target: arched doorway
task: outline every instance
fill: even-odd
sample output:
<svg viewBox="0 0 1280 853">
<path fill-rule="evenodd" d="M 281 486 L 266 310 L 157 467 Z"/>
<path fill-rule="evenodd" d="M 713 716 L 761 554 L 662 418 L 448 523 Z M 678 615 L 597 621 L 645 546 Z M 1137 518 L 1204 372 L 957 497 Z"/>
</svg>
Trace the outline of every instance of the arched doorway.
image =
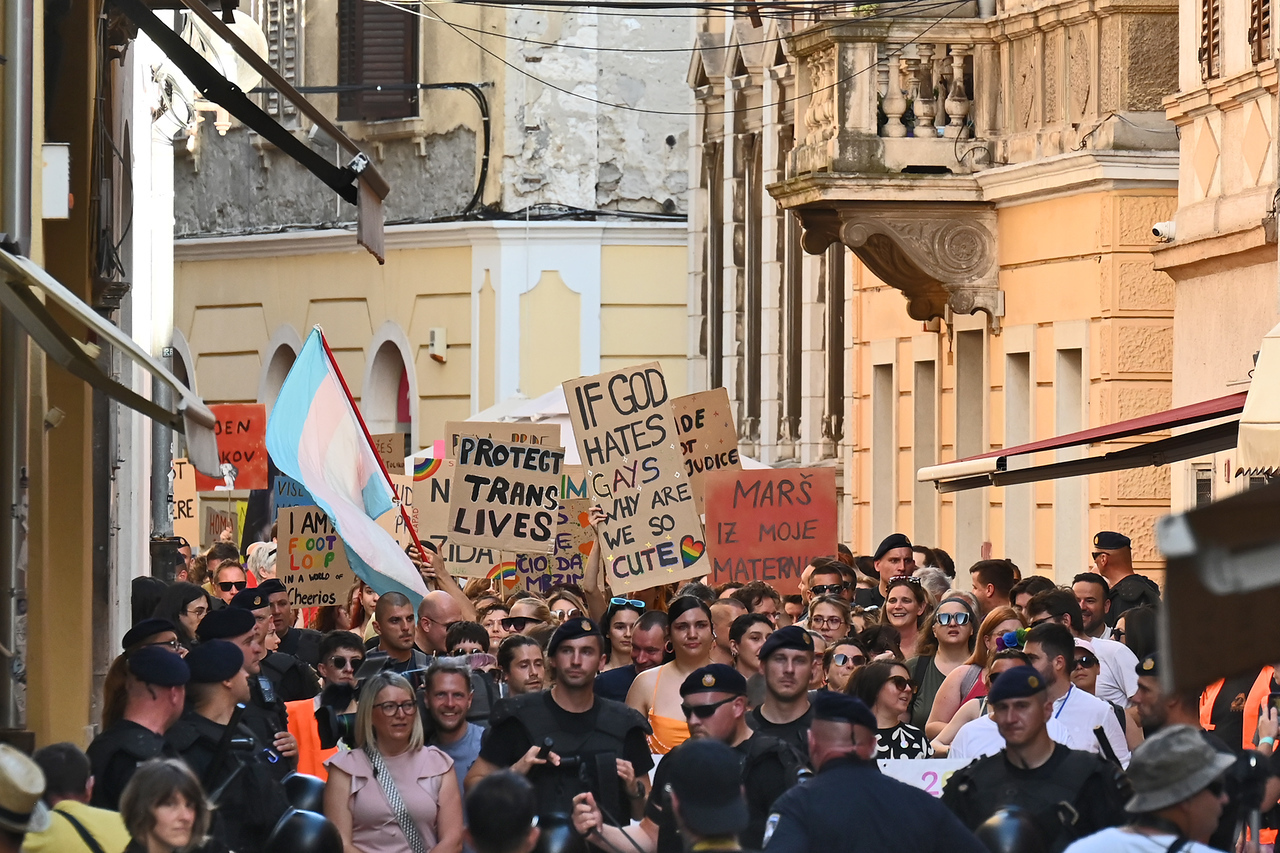
<svg viewBox="0 0 1280 853">
<path fill-rule="evenodd" d="M 408 372 L 400 350 L 392 341 L 384 341 L 375 354 L 367 382 L 362 394 L 361 409 L 371 433 L 376 434 L 399 432 L 410 433 L 412 426 L 412 411 L 410 403 L 410 389 Z"/>
</svg>

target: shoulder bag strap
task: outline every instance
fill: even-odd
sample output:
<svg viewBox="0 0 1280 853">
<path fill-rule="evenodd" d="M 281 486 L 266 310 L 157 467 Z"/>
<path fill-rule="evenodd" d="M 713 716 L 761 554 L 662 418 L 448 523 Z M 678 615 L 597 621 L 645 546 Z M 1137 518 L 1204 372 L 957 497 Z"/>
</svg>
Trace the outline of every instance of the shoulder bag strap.
<svg viewBox="0 0 1280 853">
<path fill-rule="evenodd" d="M 426 845 L 416 824 L 413 820 L 397 788 L 383 757 L 371 743 L 363 748 L 374 770 L 374 774 L 412 853 L 427 853 Z"/>
<path fill-rule="evenodd" d="M 106 853 L 101 846 L 82 823 L 67 813 L 53 808 L 53 813 L 59 815 L 68 821 L 76 831 L 92 853 Z"/>
</svg>

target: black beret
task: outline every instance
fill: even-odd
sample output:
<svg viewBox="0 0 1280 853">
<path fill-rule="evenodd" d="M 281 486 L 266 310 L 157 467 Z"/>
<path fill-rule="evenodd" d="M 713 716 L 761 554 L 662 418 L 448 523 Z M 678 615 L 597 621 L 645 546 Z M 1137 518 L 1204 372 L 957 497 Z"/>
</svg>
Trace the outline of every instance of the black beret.
<svg viewBox="0 0 1280 853">
<path fill-rule="evenodd" d="M 225 639 L 243 636 L 254 629 L 256 622 L 254 615 L 250 611 L 234 607 L 226 607 L 219 610 L 211 610 L 198 625 L 196 634 L 201 643 L 216 639 Z"/>
<path fill-rule="evenodd" d="M 547 653 L 550 655 L 554 654 L 557 648 L 562 642 L 579 639 L 583 637 L 594 636 L 603 638 L 603 634 L 592 620 L 585 618 L 572 618 L 562 623 L 554 632 L 547 646 Z"/>
<path fill-rule="evenodd" d="M 1158 677 L 1160 674 L 1158 652 L 1152 652 L 1145 657 L 1137 664 L 1135 668 L 1137 675 L 1142 676 Z"/>
<path fill-rule="evenodd" d="M 187 664 L 181 656 L 160 646 L 143 646 L 131 654 L 128 659 L 128 667 L 131 674 L 140 681 L 149 684 L 164 687 L 185 686 L 190 679 L 190 672 Z"/>
<path fill-rule="evenodd" d="M 899 548 L 912 548 L 912 543 L 906 535 L 899 533 L 894 533 L 885 538 L 880 544 L 876 550 L 874 556 L 874 561 L 879 561 L 888 551 Z"/>
<path fill-rule="evenodd" d="M 1131 546 L 1131 540 L 1129 537 L 1117 532 L 1111 531 L 1103 531 L 1096 534 L 1093 541 L 1093 546 L 1098 549 L 1103 550 L 1119 550 Z"/>
<path fill-rule="evenodd" d="M 283 583 L 277 578 L 272 578 L 262 581 L 255 589 L 264 595 L 268 596 L 279 593 L 286 593 L 287 589 Z"/>
<path fill-rule="evenodd" d="M 1034 667 L 1023 665 L 1004 671 L 994 681 L 988 695 L 988 704 L 1010 699 L 1030 697 L 1046 690 L 1047 686 L 1043 678 Z"/>
<path fill-rule="evenodd" d="M 252 589 L 245 589 L 237 592 L 229 602 L 229 607 L 252 611 L 267 607 L 269 604 L 267 595 L 260 586 Z"/>
<path fill-rule="evenodd" d="M 124 636 L 122 642 L 123 649 L 127 650 L 132 647 L 139 645 L 146 640 L 165 632 L 176 632 L 176 627 L 170 620 L 162 618 L 148 618 L 140 621 L 131 628 Z"/>
<path fill-rule="evenodd" d="M 820 690 L 813 693 L 811 701 L 814 713 L 814 719 L 841 722 L 877 729 L 878 724 L 875 716 L 863 701 L 843 693 L 826 690 Z"/>
<path fill-rule="evenodd" d="M 714 663 L 694 670 L 681 684 L 679 692 L 681 697 L 693 694 L 707 692 L 720 692 L 743 696 L 747 695 L 746 679 L 734 668 L 725 664 Z"/>
<path fill-rule="evenodd" d="M 763 663 L 775 652 L 782 649 L 791 649 L 810 652 L 814 652 L 813 639 L 805 629 L 798 626 L 792 625 L 776 630 L 766 639 L 759 652 L 758 659 Z"/>
<path fill-rule="evenodd" d="M 244 655 L 239 646 L 226 640 L 210 640 L 199 645 L 189 653 L 186 660 L 190 670 L 191 681 L 195 683 L 216 683 L 224 681 L 235 675 L 244 665 Z"/>
</svg>

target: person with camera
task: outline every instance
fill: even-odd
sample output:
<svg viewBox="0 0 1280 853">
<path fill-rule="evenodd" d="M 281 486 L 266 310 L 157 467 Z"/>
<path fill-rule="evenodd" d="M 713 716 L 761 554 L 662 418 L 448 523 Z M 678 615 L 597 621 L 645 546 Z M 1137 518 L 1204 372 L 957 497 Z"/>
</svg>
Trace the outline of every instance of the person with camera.
<svg viewBox="0 0 1280 853">
<path fill-rule="evenodd" d="M 242 719 L 243 706 L 249 699 L 249 678 L 243 653 L 237 645 L 224 640 L 211 640 L 202 643 L 186 657 L 192 676 L 187 688 L 189 710 L 166 732 L 166 739 L 200 780 L 214 807 L 211 836 L 236 853 L 260 852 L 273 827 L 290 807 L 283 790 L 271 768 L 283 760 L 274 748 L 262 745 Z"/>
<path fill-rule="evenodd" d="M 649 788 L 648 774 L 653 765 L 646 738 L 650 729 L 640 713 L 621 703 L 594 695 L 594 681 L 602 661 L 603 635 L 591 619 L 570 619 L 557 628 L 547 647 L 554 678 L 551 690 L 503 699 L 495 705 L 490 731 L 465 782 L 469 793 L 484 778 L 506 767 L 529 778 L 539 795 L 538 814 L 543 833 L 567 833 L 575 795 L 590 792 L 608 824 L 625 826 L 630 819 L 640 819 Z"/>
<path fill-rule="evenodd" d="M 365 661 L 365 648 L 359 637 L 350 631 L 336 630 L 324 634 L 320 642 L 318 672 L 323 686 L 321 692 L 314 698 L 287 703 L 289 730 L 298 743 L 298 772 L 316 776 L 321 779 L 327 779 L 327 771 L 323 762 L 339 750 L 336 744 L 329 747 L 323 746 L 317 715 L 323 706 L 335 715 L 354 715 L 357 709 L 356 696 L 356 673 Z"/>
<path fill-rule="evenodd" d="M 464 833 L 462 803 L 451 760 L 441 749 L 425 745 L 423 726 L 413 688 L 403 676 L 384 670 L 362 683 L 355 727 L 355 749 L 338 753 L 328 759 L 329 777 L 324 796 L 324 813 L 339 830 L 346 849 L 372 853 L 461 853 Z"/>
</svg>

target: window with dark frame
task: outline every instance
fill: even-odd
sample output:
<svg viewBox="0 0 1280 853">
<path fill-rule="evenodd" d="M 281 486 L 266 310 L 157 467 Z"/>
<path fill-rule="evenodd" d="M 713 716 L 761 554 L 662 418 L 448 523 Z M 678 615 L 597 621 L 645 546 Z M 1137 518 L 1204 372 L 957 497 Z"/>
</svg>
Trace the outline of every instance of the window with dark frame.
<svg viewBox="0 0 1280 853">
<path fill-rule="evenodd" d="M 1258 63 L 1268 60 L 1271 55 L 1271 41 L 1270 0 L 1250 0 L 1250 20 L 1249 37 L 1253 62 Z"/>
<path fill-rule="evenodd" d="M 419 18 L 402 8 L 366 0 L 338 0 L 338 85 L 361 88 L 339 92 L 338 119 L 368 121 L 416 117 L 418 109 Z M 377 86 L 389 87 L 380 91 Z"/>
<path fill-rule="evenodd" d="M 1200 41 L 1199 56 L 1202 80 L 1217 77 L 1221 72 L 1221 0 L 1200 0 Z"/>
</svg>

